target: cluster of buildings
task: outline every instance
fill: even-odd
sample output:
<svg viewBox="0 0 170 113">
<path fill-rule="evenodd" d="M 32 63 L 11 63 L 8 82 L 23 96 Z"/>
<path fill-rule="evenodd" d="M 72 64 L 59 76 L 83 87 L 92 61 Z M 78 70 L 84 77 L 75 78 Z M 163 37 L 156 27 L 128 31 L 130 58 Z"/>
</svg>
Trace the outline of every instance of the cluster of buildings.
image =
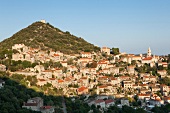
<svg viewBox="0 0 170 113">
<path fill-rule="evenodd" d="M 165 77 L 165 76 L 169 77 L 166 70 L 168 63 L 167 62 L 163 62 L 164 58 L 151 54 L 151 49 L 149 48 L 146 55 L 140 54 L 141 55 L 127 54 L 121 53 L 117 55 L 110 54 L 110 48 L 106 47 L 102 47 L 100 52 L 97 53 L 93 52 L 82 52 L 79 54 L 74 54 L 70 55 L 64 54 L 60 52 L 56 52 L 51 50 L 47 51 L 43 51 L 37 48 L 38 49 L 28 47 L 23 44 L 16 44 L 11 48 L 18 51 L 12 55 L 12 60 L 19 61 L 17 60 L 25 61 L 23 60 L 29 61 L 33 63 L 36 62 L 40 62 L 45 63 L 51 61 L 56 62 L 60 62 L 62 66 L 66 68 L 66 72 L 61 68 L 56 67 L 45 69 L 43 65 L 37 65 L 33 68 L 29 68 L 21 71 L 14 72 L 12 73 L 22 74 L 28 76 L 36 76 L 37 80 L 38 80 L 37 85 L 39 86 L 43 86 L 48 83 L 54 87 L 58 89 L 63 89 L 64 95 L 71 96 L 86 94 L 111 95 L 118 98 L 125 97 L 129 97 L 133 98 L 136 94 L 143 103 L 143 104 L 147 105 L 147 101 L 151 104 L 160 106 L 162 104 L 170 102 L 170 97 L 169 93 L 170 91 L 170 87 L 163 84 L 159 84 L 159 80 L 158 76 L 153 76 L 152 73 L 138 73 L 135 69 L 136 67 L 140 67 L 147 64 L 151 67 L 158 66 L 162 66 L 164 70 L 157 70 L 161 77 Z M 88 104 L 90 105 L 91 103 L 105 107 L 115 104 L 113 99 L 102 100 L 104 99 L 98 99 Z M 101 53 L 105 53 L 107 56 L 103 57 Z M 67 62 L 72 58 L 72 64 Z M 159 91 L 163 96 L 157 95 Z M 32 102 L 29 99 L 27 103 Z M 23 107 L 27 106 L 26 102 Z M 108 59 L 110 57 L 113 59 Z M 129 65 L 122 65 L 127 64 Z M 135 62 L 135 64 L 132 63 Z"/>
<path fill-rule="evenodd" d="M 39 97 L 33 97 L 35 98 L 31 98 L 26 101 L 28 102 L 24 102 L 22 108 L 25 108 L 30 109 L 34 111 L 41 111 L 41 113 L 54 113 L 54 107 L 52 106 L 44 106 L 43 101 L 43 99 Z"/>
</svg>

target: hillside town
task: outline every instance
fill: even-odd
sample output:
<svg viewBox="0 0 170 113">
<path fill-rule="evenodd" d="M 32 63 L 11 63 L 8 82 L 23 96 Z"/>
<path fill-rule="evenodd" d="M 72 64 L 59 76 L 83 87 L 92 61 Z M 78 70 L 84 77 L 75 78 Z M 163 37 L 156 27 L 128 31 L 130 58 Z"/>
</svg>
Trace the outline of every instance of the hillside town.
<svg viewBox="0 0 170 113">
<path fill-rule="evenodd" d="M 69 97 L 73 99 L 78 96 L 83 95 L 85 96 L 84 102 L 90 106 L 95 105 L 96 107 L 100 107 L 100 111 L 104 111 L 111 106 L 116 105 L 121 108 L 123 105 L 132 106 L 132 102 L 135 98 L 140 107 L 146 110 L 149 110 L 156 106 L 166 105 L 164 104 L 170 103 L 170 87 L 166 84 L 161 83 L 160 80 L 164 78 L 170 78 L 167 68 L 168 68 L 168 62 L 167 64 L 168 56 L 161 56 L 153 55 L 149 47 L 145 54 L 130 54 L 122 53 L 114 54 L 110 48 L 106 47 L 102 47 L 100 52 L 82 52 L 78 54 L 64 54 L 59 51 L 47 50 L 49 51 L 44 51 L 39 48 L 33 48 L 26 46 L 23 44 L 16 44 L 12 46 L 13 53 L 12 54 L 12 61 L 27 61 L 32 63 L 36 63 L 35 67 L 31 67 L 14 71 L 9 70 L 6 65 L 0 64 L 0 71 L 5 71 L 11 73 L 9 75 L 16 74 L 33 77 L 37 78 L 36 86 L 42 87 L 48 84 L 49 88 L 55 88 L 60 90 L 62 95 Z M 48 113 L 54 113 L 54 106 L 43 106 L 43 101 L 40 97 L 36 97 L 29 100 L 22 105 L 26 108 L 31 108 L 32 110 L 39 111 L 46 113 L 45 111 L 49 110 Z M 27 80 L 27 87 L 32 88 L 31 81 Z M 4 87 L 2 86 L 5 85 L 5 81 L 0 81 L 0 87 Z M 44 66 L 45 62 L 49 64 L 48 66 Z M 4 59 L 9 59 L 7 54 Z M 47 91 L 43 93 L 49 93 Z M 41 102 L 40 106 L 38 103 Z M 59 64 L 55 65 L 52 64 Z"/>
</svg>

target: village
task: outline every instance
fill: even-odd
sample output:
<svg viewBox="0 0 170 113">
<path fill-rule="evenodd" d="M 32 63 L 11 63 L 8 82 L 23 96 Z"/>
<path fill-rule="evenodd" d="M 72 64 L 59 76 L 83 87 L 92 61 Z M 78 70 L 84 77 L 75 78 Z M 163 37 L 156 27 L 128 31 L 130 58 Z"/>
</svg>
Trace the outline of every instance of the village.
<svg viewBox="0 0 170 113">
<path fill-rule="evenodd" d="M 11 74 L 18 74 L 28 76 L 35 76 L 37 80 L 36 86 L 43 86 L 50 83 L 51 88 L 56 88 L 61 90 L 62 95 L 73 98 L 80 95 L 84 95 L 86 98 L 83 100 L 90 106 L 95 105 L 96 107 L 100 107 L 101 110 L 106 109 L 111 106 L 117 104 L 117 106 L 121 108 L 124 105 L 131 106 L 131 99 L 137 99 L 136 101 L 138 102 L 140 107 L 149 110 L 156 106 L 160 106 L 170 102 L 170 88 L 168 85 L 162 84 L 159 82 L 161 78 L 170 77 L 167 72 L 168 65 L 167 61 L 167 57 L 163 56 L 157 56 L 152 54 L 149 47 L 146 54 L 137 54 L 139 55 L 122 53 L 116 54 L 111 54 L 111 49 L 107 47 L 102 47 L 100 52 L 97 53 L 93 52 L 82 52 L 79 54 L 65 54 L 58 51 L 48 50 L 50 51 L 44 51 L 38 48 L 34 48 L 28 47 L 23 44 L 15 44 L 11 49 L 16 51 L 12 55 L 12 61 L 28 61 L 32 63 L 39 63 L 33 68 L 28 68 L 12 72 L 10 70 L 6 70 L 6 66 L 2 64 L 0 66 L 0 71 L 7 71 Z M 35 101 L 33 98 L 34 101 L 28 100 L 28 102 L 24 103 L 23 107 L 30 108 L 34 110 L 40 110 L 34 106 L 36 105 L 42 108 L 43 104 L 40 105 L 36 104 L 29 104 Z M 51 66 L 45 67 L 41 64 L 47 62 L 58 62 L 62 66 L 58 67 Z M 153 68 L 157 67 L 156 73 L 150 69 L 150 72 L 142 72 L 142 67 L 146 67 Z M 50 106 L 47 106 L 42 109 L 49 109 L 54 112 Z M 26 81 L 28 82 L 28 87 L 32 87 L 30 81 Z M 1 88 L 4 84 L 4 81 L 0 82 Z M 38 96 L 36 99 L 41 100 Z M 116 99 L 120 99 L 119 103 Z M 8 59 L 8 56 L 5 57 Z"/>
</svg>

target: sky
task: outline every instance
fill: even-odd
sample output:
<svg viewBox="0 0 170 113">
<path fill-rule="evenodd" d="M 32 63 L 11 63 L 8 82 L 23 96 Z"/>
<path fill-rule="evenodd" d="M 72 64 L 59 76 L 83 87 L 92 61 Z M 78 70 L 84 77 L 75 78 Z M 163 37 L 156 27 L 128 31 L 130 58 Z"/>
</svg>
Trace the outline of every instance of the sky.
<svg viewBox="0 0 170 113">
<path fill-rule="evenodd" d="M 160 55 L 165 55 L 170 54 L 170 0 L 26 0 L 0 0 L 0 41 L 10 37 L 17 32 L 22 29 L 28 26 L 34 22 L 44 19 L 51 24 L 56 27 L 64 31 L 68 31 L 76 36 L 84 38 L 87 41 L 91 43 L 100 47 L 105 46 L 112 48 L 113 47 L 119 47 L 121 52 L 131 53 L 138 54 L 142 53 L 146 53 L 148 48 L 150 47 L 153 54 Z"/>
</svg>

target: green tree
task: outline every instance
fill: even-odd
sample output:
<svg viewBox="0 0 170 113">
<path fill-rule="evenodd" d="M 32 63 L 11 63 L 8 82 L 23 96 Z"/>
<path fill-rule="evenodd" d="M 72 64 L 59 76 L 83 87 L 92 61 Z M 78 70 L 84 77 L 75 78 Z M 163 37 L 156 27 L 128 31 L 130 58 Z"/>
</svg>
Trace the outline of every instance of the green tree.
<svg viewBox="0 0 170 113">
<path fill-rule="evenodd" d="M 119 48 L 114 48 L 114 46 L 111 50 L 114 55 L 116 55 L 120 53 L 119 50 Z"/>
</svg>

